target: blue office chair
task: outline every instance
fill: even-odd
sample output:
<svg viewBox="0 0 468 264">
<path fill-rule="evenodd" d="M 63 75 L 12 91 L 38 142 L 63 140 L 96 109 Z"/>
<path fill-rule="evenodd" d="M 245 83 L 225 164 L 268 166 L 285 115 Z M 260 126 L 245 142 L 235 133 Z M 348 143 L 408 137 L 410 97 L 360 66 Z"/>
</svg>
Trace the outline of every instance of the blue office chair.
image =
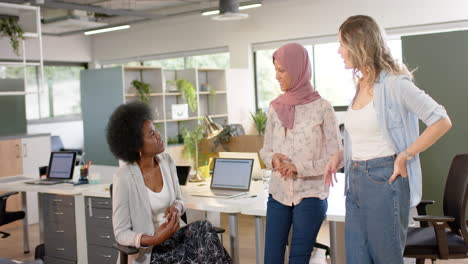
<svg viewBox="0 0 468 264">
<path fill-rule="evenodd" d="M 7 199 L 11 196 L 19 193 L 17 192 L 8 192 L 10 193 L 5 193 L 1 195 L 0 196 L 0 226 L 8 224 L 13 222 L 16 221 L 24 219 L 25 215 L 24 211 L 6 212 L 6 207 Z M 6 238 L 6 237 L 10 236 L 10 234 L 5 232 L 0 231 L 2 238 Z M 30 252 L 26 252 L 24 253 L 28 253 Z"/>
</svg>

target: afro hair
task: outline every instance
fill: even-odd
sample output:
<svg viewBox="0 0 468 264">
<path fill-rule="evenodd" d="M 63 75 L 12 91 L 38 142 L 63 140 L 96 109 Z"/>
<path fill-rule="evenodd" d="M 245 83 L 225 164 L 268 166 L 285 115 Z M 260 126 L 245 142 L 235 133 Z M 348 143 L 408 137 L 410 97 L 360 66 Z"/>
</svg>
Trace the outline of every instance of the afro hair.
<svg viewBox="0 0 468 264">
<path fill-rule="evenodd" d="M 131 102 L 129 103 L 123 104 L 116 108 L 112 114 L 107 125 L 106 132 L 106 136 L 107 142 L 111 151 L 116 158 L 131 163 L 136 162 L 139 158 L 139 150 L 143 143 L 142 129 L 145 121 L 152 120 L 151 110 L 147 104 L 139 102 Z"/>
</svg>

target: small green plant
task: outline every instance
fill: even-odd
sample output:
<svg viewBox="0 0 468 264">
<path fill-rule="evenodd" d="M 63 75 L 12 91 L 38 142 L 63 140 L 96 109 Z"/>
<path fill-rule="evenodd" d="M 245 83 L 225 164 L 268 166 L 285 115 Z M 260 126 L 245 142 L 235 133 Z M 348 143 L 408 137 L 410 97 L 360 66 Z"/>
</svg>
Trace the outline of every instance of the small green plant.
<svg viewBox="0 0 468 264">
<path fill-rule="evenodd" d="M 192 113 L 196 112 L 197 110 L 197 103 L 196 92 L 194 86 L 187 80 L 183 79 L 179 79 L 179 80 L 172 81 L 168 81 L 168 83 L 175 83 L 178 89 L 181 93 L 182 94 L 182 98 L 187 102 Z"/>
<path fill-rule="evenodd" d="M 228 145 L 231 139 L 233 130 L 232 130 L 230 126 L 223 126 L 223 130 L 216 136 L 214 141 L 213 142 L 212 152 L 215 152 L 216 149 L 220 144 L 225 151 L 230 151 Z"/>
<path fill-rule="evenodd" d="M 189 130 L 185 128 L 183 130 L 182 137 L 183 135 L 184 145 L 184 158 L 195 162 L 196 158 L 196 154 L 197 148 L 204 136 L 205 130 L 205 126 L 203 123 L 199 123 L 193 130 Z"/>
<path fill-rule="evenodd" d="M 149 95 L 151 91 L 151 87 L 150 84 L 140 81 L 137 80 L 133 80 L 132 82 L 132 86 L 136 89 L 137 93 L 137 96 L 140 101 L 148 104 L 150 101 L 150 97 Z"/>
<path fill-rule="evenodd" d="M 2 37 L 6 36 L 10 38 L 10 42 L 12 47 L 15 54 L 19 56 L 19 39 L 24 40 L 24 32 L 20 25 L 18 23 L 18 17 L 10 16 L 2 16 L 0 19 L 0 36 Z"/>
<path fill-rule="evenodd" d="M 258 133 L 258 135 L 262 136 L 263 135 L 265 130 L 266 124 L 268 118 L 266 114 L 262 109 L 258 109 L 256 113 L 254 114 L 251 113 L 251 117 L 255 127 Z"/>
</svg>

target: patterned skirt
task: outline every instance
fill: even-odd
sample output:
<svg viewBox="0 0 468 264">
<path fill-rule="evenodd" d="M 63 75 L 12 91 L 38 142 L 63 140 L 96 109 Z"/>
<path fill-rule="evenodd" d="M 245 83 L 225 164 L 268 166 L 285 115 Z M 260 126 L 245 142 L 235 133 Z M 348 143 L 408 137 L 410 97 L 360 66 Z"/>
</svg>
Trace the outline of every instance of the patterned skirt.
<svg viewBox="0 0 468 264">
<path fill-rule="evenodd" d="M 207 221 L 197 221 L 179 229 L 173 236 L 165 241 L 161 244 L 153 247 L 150 264 L 169 264 L 173 263 L 182 264 L 231 264 L 232 262 L 231 258 L 221 243 L 212 225 Z"/>
</svg>

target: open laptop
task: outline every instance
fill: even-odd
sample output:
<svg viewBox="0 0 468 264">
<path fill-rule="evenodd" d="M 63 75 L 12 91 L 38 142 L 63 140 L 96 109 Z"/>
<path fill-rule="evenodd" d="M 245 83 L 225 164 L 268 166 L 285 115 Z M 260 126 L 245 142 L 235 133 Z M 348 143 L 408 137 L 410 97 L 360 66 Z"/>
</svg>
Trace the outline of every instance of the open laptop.
<svg viewBox="0 0 468 264">
<path fill-rule="evenodd" d="M 33 181 L 25 182 L 25 183 L 29 184 L 50 185 L 62 183 L 71 181 L 73 177 L 74 166 L 76 158 L 76 152 L 51 152 L 48 169 L 47 171 L 47 175 L 46 179 L 37 180 Z"/>
<path fill-rule="evenodd" d="M 222 158 L 215 158 L 214 161 L 213 175 L 211 181 L 210 190 L 203 190 L 199 192 L 192 193 L 191 195 L 198 196 L 216 197 L 223 198 L 230 198 L 243 195 L 248 193 L 250 186 L 254 159 L 244 159 Z"/>
<path fill-rule="evenodd" d="M 218 153 L 220 158 L 234 158 L 249 159 L 253 159 L 254 161 L 253 167 L 252 178 L 254 180 L 262 180 L 262 174 L 260 162 L 259 158 L 259 154 L 256 152 L 220 152 Z"/>
<path fill-rule="evenodd" d="M 177 175 L 178 177 L 179 185 L 183 185 L 182 186 L 186 185 L 187 180 L 190 172 L 191 167 L 189 166 L 176 166 Z"/>
</svg>

